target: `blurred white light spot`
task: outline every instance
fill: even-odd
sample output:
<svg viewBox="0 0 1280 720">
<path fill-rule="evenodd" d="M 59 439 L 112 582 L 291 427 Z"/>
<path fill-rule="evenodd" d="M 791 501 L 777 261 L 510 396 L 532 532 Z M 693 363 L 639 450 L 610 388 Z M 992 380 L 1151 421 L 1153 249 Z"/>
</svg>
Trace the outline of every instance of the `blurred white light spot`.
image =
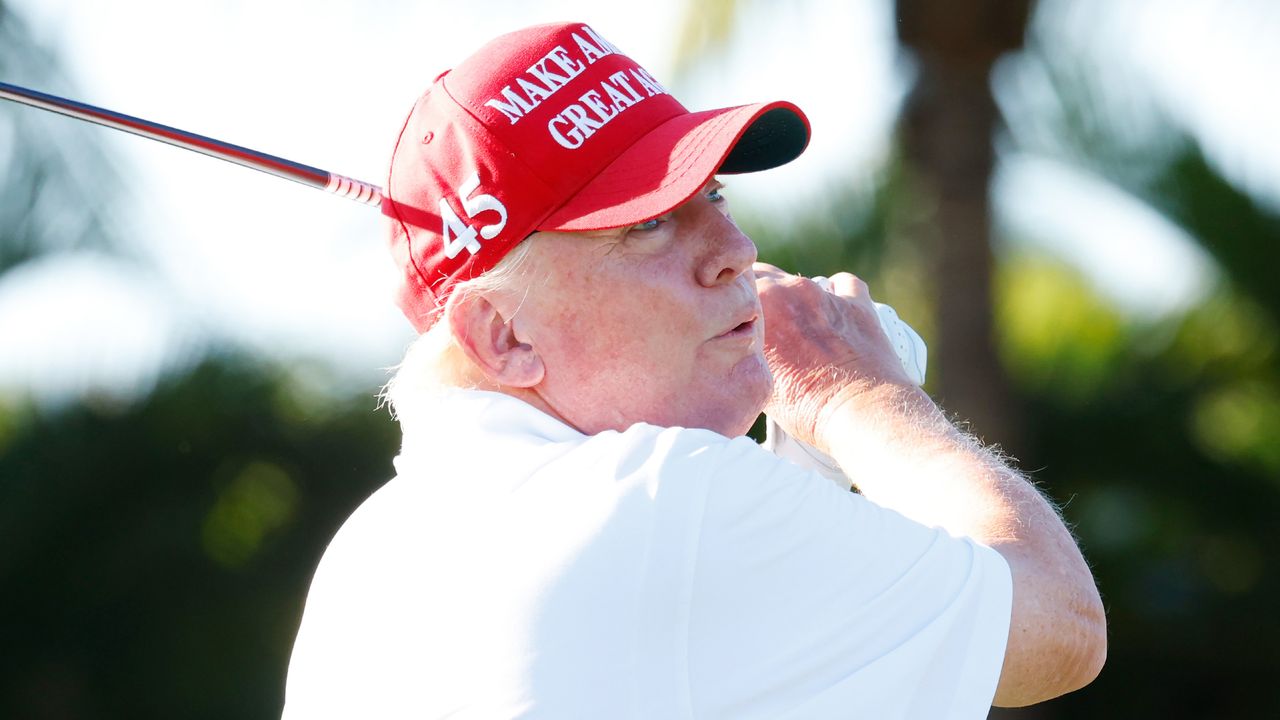
<svg viewBox="0 0 1280 720">
<path fill-rule="evenodd" d="M 1214 280 L 1214 263 L 1190 237 L 1145 204 L 1093 176 L 1065 164 L 1042 158 L 1016 154 L 1002 156 L 994 182 L 994 200 L 998 221 L 1005 229 L 1005 235 L 1046 249 L 1081 269 L 1100 293 L 1117 303 L 1119 309 L 1140 318 L 1155 318 L 1180 312 L 1202 300 Z"/>
<path fill-rule="evenodd" d="M 6 274 L 0 286 L 0 393 L 12 396 L 28 395 L 64 401 L 90 394 L 125 403 L 150 391 L 188 334 L 182 330 L 160 294 L 146 276 L 125 263 L 87 252 L 73 255 L 56 255 L 24 263 Z"/>
</svg>

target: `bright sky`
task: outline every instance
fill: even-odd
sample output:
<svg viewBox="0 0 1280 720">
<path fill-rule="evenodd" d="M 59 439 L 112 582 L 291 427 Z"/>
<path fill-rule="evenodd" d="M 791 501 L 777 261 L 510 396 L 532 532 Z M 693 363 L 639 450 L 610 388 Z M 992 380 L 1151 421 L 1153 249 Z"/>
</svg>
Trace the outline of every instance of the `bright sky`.
<svg viewBox="0 0 1280 720">
<path fill-rule="evenodd" d="M 43 262 L 10 275 L 0 289 L 0 394 L 32 388 L 55 396 L 97 387 L 126 397 L 149 386 L 159 369 L 210 337 L 223 337 L 284 359 L 314 358 L 355 382 L 376 382 L 412 336 L 390 299 L 393 277 L 376 211 L 282 180 L 104 129 L 103 140 L 123 162 L 133 240 L 155 260 L 153 274 L 102 257 Z M 533 22 L 584 19 L 662 78 L 670 78 L 675 26 L 684 0 L 652 0 L 641 5 L 560 0 L 494 2 L 279 0 L 113 0 L 10 0 L 41 38 L 58 48 L 82 100 L 381 184 L 392 139 L 411 103 L 435 76 L 492 36 Z M 737 44 L 726 57 L 676 88 L 685 104 L 693 108 L 779 98 L 795 100 L 811 116 L 815 134 L 809 153 L 785 169 L 733 181 L 733 201 L 794 213 L 822 191 L 831 177 L 882 159 L 908 76 L 897 58 L 887 2 L 748 2 L 753 20 L 737 31 Z M 1141 41 L 1123 44 L 1132 61 L 1215 144 L 1210 148 L 1253 186 L 1280 198 L 1279 108 L 1272 104 L 1242 119 L 1242 89 L 1222 80 L 1247 57 L 1259 66 L 1229 77 L 1241 83 L 1274 81 L 1280 60 L 1243 44 L 1266 45 L 1280 30 L 1243 1 L 1224 3 L 1240 10 L 1203 18 L 1192 1 L 1147 0 L 1126 5 L 1147 10 L 1113 14 Z M 1160 313 L 1192 302 L 1207 283 L 1206 264 L 1158 217 L 1077 173 L 1034 158 L 1015 157 L 1003 166 L 996 187 L 1004 221 L 1014 228 L 1059 228 L 1042 242 L 1088 268 L 1100 286 L 1138 313 Z M 1136 238 L 1140 238 L 1141 268 L 1129 261 Z M 1106 12 L 1106 3 L 1086 0 L 1078 4 Z"/>
</svg>

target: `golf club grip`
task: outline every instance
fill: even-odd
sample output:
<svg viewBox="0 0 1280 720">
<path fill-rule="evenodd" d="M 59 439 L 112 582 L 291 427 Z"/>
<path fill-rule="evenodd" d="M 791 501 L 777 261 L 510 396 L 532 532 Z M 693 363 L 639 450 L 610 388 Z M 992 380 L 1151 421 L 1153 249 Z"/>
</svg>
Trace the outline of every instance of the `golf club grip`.
<svg viewBox="0 0 1280 720">
<path fill-rule="evenodd" d="M 335 195 L 368 205 L 380 206 L 382 202 L 381 188 L 359 180 L 333 173 L 329 173 L 327 183 L 323 189 Z"/>
<path fill-rule="evenodd" d="M 270 174 L 369 205 L 379 206 L 382 200 L 381 189 L 374 185 L 240 146 L 106 109 L 0 82 L 0 98 L 120 130 Z"/>
</svg>

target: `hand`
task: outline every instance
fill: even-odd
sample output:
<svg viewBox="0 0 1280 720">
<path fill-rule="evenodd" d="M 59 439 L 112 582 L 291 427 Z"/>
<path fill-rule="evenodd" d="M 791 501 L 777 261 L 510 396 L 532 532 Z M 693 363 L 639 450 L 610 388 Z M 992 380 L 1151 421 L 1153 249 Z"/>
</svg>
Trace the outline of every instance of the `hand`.
<svg viewBox="0 0 1280 720">
<path fill-rule="evenodd" d="M 765 318 L 765 354 L 775 380 L 774 391 L 766 411 L 787 433 L 826 452 L 820 431 L 825 416 L 854 395 L 883 384 L 914 387 L 884 334 L 865 282 L 849 273 L 832 275 L 830 292 L 804 277 L 790 275 L 771 265 L 756 262 L 754 271 Z"/>
<path fill-rule="evenodd" d="M 864 282 L 845 272 L 832 277 L 832 295 L 808 280 L 785 273 L 767 264 L 754 267 L 765 320 L 764 352 L 775 377 L 774 394 L 765 411 L 791 435 L 832 456 L 867 499 L 926 526 L 942 528 L 955 537 L 970 537 L 1000 553 L 1007 563 L 1013 584 L 1009 634 L 994 704 L 1018 706 L 1032 704 L 1084 686 L 1097 675 L 1106 657 L 1106 617 L 1089 569 L 1057 511 L 1013 467 L 953 426 L 920 388 L 912 385 L 882 331 Z"/>
</svg>

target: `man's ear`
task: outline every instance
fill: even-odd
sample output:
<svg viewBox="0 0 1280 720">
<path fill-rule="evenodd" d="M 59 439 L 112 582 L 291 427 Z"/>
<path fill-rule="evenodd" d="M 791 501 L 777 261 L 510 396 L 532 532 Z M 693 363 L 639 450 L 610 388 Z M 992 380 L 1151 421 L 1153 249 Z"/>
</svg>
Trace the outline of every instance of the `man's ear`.
<svg viewBox="0 0 1280 720">
<path fill-rule="evenodd" d="M 446 310 L 454 337 L 473 364 L 491 381 L 501 386 L 525 388 L 533 387 L 542 381 L 545 369 L 542 359 L 532 345 L 520 341 L 513 331 L 511 322 L 504 318 L 492 302 L 483 294 L 468 294 L 451 302 Z"/>
</svg>

